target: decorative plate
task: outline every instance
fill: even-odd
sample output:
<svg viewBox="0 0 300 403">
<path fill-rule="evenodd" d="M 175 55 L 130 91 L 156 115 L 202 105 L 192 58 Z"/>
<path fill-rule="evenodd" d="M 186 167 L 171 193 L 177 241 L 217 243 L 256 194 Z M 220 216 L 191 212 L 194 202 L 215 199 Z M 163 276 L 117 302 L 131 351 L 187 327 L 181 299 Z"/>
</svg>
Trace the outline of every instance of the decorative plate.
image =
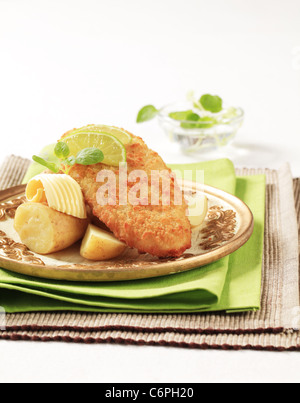
<svg viewBox="0 0 300 403">
<path fill-rule="evenodd" d="M 78 243 L 63 251 L 45 256 L 39 255 L 30 251 L 25 245 L 21 243 L 18 235 L 13 228 L 13 220 L 15 212 L 19 205 L 25 202 L 25 186 L 23 185 L 0 191 L 0 263 L 1 267 L 11 271 L 35 277 L 60 280 L 97 282 L 98 281 L 120 281 L 155 277 L 172 274 L 189 270 L 206 265 L 230 254 L 238 249 L 247 242 L 253 231 L 254 220 L 250 209 L 239 199 L 221 190 L 207 186 L 185 181 L 181 185 L 192 194 L 204 191 L 209 200 L 209 210 L 205 222 L 199 227 L 193 230 L 192 237 L 192 247 L 179 258 L 158 258 L 148 254 L 139 254 L 137 250 L 128 248 L 121 256 L 110 261 L 92 262 L 80 257 Z"/>
</svg>

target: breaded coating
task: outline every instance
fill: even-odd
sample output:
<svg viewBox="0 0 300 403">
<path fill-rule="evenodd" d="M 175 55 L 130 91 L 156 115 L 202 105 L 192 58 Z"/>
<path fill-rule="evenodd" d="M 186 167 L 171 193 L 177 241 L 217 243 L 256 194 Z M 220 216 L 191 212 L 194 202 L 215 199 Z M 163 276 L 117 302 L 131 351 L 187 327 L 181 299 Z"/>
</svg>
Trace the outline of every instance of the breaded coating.
<svg viewBox="0 0 300 403">
<path fill-rule="evenodd" d="M 182 255 L 185 250 L 191 247 L 191 226 L 186 214 L 187 204 L 174 176 L 157 153 L 149 149 L 141 138 L 132 135 L 132 143 L 125 146 L 127 154 L 127 168 L 128 180 L 125 186 L 119 184 L 120 171 L 118 167 L 113 167 L 102 164 L 88 166 L 76 165 L 70 170 L 70 175 L 78 182 L 82 189 L 86 201 L 92 210 L 94 215 L 100 219 L 114 234 L 118 239 L 126 243 L 129 247 L 136 248 L 141 253 L 147 253 L 160 257 L 177 257 Z M 103 174 L 112 171 L 116 176 L 115 197 L 106 205 L 99 204 L 99 188 L 108 181 L 102 178 L 99 182 L 99 171 Z M 135 191 L 135 187 L 140 180 L 129 179 L 131 175 L 141 170 L 147 174 L 148 180 L 146 193 L 141 190 Z M 151 187 L 151 172 L 153 178 L 157 178 L 157 172 L 163 178 L 170 183 L 170 193 L 166 192 L 162 179 Z M 136 197 L 135 203 L 129 203 L 130 199 L 135 193 Z M 127 202 L 124 204 L 124 195 Z M 122 186 L 121 193 L 118 192 Z"/>
</svg>

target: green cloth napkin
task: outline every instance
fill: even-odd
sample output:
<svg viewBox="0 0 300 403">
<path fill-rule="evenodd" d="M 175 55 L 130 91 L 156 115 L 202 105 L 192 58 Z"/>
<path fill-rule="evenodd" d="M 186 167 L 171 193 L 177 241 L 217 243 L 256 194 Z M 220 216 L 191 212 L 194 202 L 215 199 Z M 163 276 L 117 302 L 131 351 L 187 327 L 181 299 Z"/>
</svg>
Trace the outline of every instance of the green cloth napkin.
<svg viewBox="0 0 300 403">
<path fill-rule="evenodd" d="M 226 159 L 193 164 L 178 165 L 170 165 L 172 169 L 182 170 L 189 169 L 195 174 L 197 170 L 204 170 L 206 184 L 222 189 L 239 197 L 251 208 L 255 218 L 255 226 L 253 235 L 245 245 L 234 253 L 212 264 L 185 272 L 172 275 L 148 279 L 118 282 L 76 283 L 71 282 L 47 280 L 21 275 L 0 268 L 0 305 L 8 312 L 50 311 L 65 310 L 103 312 L 119 312 L 166 313 L 220 311 L 234 312 L 256 310 L 260 308 L 261 275 L 263 248 L 265 199 L 265 175 L 241 177 L 236 177 L 234 167 L 231 161 Z M 40 167 L 32 165 L 26 176 L 26 181 L 38 173 Z"/>
</svg>

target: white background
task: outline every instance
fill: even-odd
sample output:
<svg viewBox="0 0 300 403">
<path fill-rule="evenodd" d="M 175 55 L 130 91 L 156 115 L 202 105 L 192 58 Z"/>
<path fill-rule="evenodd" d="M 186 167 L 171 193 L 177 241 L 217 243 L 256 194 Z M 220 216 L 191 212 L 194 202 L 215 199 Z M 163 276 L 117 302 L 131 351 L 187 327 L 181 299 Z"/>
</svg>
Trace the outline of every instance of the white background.
<svg viewBox="0 0 300 403">
<path fill-rule="evenodd" d="M 121 126 L 139 135 L 169 163 L 201 160 L 226 156 L 232 159 L 237 166 L 278 168 L 283 162 L 290 162 L 294 177 L 300 175 L 300 0 L 294 0 L 28 0 L 0 0 L 0 162 L 10 153 L 30 158 L 46 144 L 53 142 L 69 129 L 91 123 L 101 123 Z M 107 345 L 85 345 L 54 343 L 4 342 L 0 343 L 0 381 L 30 381 L 163 382 L 300 381 L 300 354 L 294 353 L 204 351 L 172 348 Z M 194 89 L 198 95 L 208 92 L 220 95 L 229 103 L 243 107 L 246 113 L 245 122 L 237 137 L 235 144 L 218 152 L 190 157 L 182 155 L 178 147 L 165 138 L 156 121 L 139 125 L 135 121 L 138 110 L 145 104 L 152 103 L 158 107 L 171 102 L 184 99 L 187 91 Z"/>
</svg>

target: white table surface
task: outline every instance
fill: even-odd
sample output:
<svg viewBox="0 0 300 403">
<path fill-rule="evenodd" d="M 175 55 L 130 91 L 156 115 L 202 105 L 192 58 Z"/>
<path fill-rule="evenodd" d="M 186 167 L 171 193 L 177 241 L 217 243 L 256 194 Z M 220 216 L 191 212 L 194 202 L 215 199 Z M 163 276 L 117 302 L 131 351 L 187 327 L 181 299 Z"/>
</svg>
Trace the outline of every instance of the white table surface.
<svg viewBox="0 0 300 403">
<path fill-rule="evenodd" d="M 6 155 L 15 154 L 29 158 L 44 145 L 54 141 L 66 130 L 90 123 L 105 123 L 123 127 L 144 138 L 148 145 L 160 153 L 167 163 L 190 162 L 222 157 L 231 158 L 237 166 L 278 168 L 283 162 L 290 162 L 293 176 L 300 176 L 300 0 L 253 0 L 249 1 L 227 0 L 151 0 L 0 0 L 0 122 L 1 132 L 0 162 Z M 295 382 L 300 380 L 300 353 L 278 352 L 202 350 L 146 346 L 88 345 L 10 341 L 0 341 L 0 382 L 79 382 Z M 134 122 L 140 106 L 151 103 L 158 107 L 185 97 L 186 92 L 192 89 L 200 94 L 208 92 L 218 94 L 231 104 L 243 106 L 246 113 L 245 122 L 234 145 L 220 151 L 198 156 L 185 156 L 163 135 L 156 121 L 138 125 Z"/>
</svg>

